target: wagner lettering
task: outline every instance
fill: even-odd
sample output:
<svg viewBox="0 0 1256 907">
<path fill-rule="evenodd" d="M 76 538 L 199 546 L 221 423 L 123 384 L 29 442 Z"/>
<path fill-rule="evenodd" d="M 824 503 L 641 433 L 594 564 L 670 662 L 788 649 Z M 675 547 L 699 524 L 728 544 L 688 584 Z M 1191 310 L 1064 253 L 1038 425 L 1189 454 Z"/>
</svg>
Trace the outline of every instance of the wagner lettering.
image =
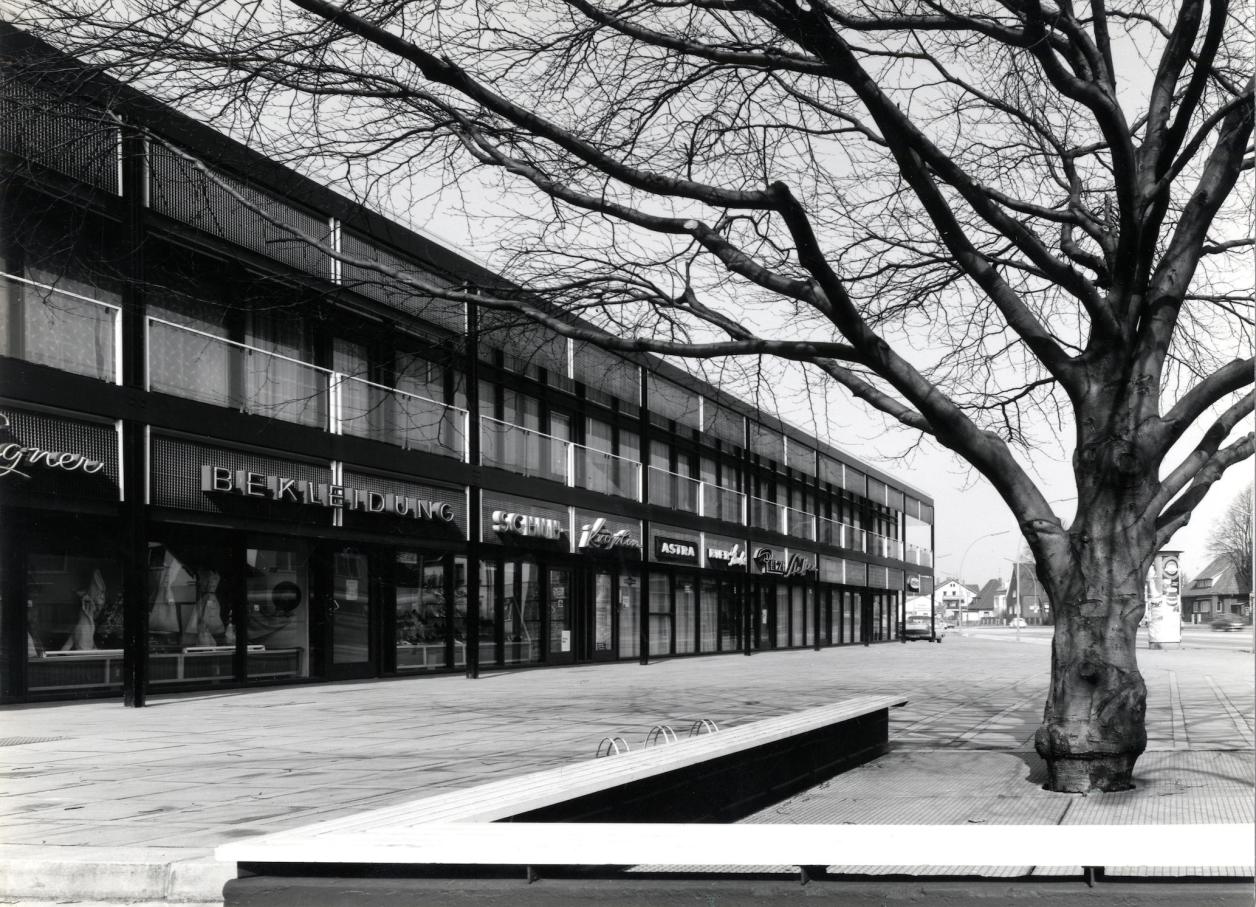
<svg viewBox="0 0 1256 907">
<path fill-rule="evenodd" d="M 391 515 L 427 522 L 454 523 L 455 512 L 451 504 L 392 493 L 383 493 L 337 484 L 315 482 L 212 465 L 202 465 L 201 491 L 210 494 L 235 494 L 245 497 L 268 499 L 278 502 Z"/>
<path fill-rule="evenodd" d="M 30 474 L 19 467 L 38 466 L 68 472 L 81 472 L 87 474 L 95 474 L 101 471 L 105 464 L 77 453 L 48 450 L 32 446 L 25 446 L 16 442 L 8 442 L 0 446 L 0 477 L 12 475 L 30 479 Z M 10 429 L 10 423 L 7 417 L 0 413 L 0 430 Z"/>
</svg>

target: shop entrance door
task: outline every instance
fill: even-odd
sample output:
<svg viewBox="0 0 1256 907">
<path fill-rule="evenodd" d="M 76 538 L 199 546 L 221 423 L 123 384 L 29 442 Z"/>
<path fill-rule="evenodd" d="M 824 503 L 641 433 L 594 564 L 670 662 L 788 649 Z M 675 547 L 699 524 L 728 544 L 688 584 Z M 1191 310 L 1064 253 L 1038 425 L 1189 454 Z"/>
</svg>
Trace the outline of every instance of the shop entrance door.
<svg viewBox="0 0 1256 907">
<path fill-rule="evenodd" d="M 573 572 L 570 568 L 550 568 L 549 573 L 548 593 L 549 659 L 550 663 L 571 663 L 575 657 L 575 644 L 573 619 L 576 608 L 576 597 L 572 582 Z"/>
<path fill-rule="evenodd" d="M 326 596 L 327 675 L 332 678 L 366 677 L 374 674 L 376 666 L 372 613 L 379 609 L 372 609 L 371 561 L 367 553 L 353 549 L 342 549 L 331 552 L 330 594 Z"/>
<path fill-rule="evenodd" d="M 574 616 L 574 634 L 576 638 L 575 656 L 577 661 L 585 662 L 614 660 L 617 656 L 617 648 L 615 636 L 616 610 L 616 573 L 597 568 L 581 572 L 580 594 Z"/>
</svg>

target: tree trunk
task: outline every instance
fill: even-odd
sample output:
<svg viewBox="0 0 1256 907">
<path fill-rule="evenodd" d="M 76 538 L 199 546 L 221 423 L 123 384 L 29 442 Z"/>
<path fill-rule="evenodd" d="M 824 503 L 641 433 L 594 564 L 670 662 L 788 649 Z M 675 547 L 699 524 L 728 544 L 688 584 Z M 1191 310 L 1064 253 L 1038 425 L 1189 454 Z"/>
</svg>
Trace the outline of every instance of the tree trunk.
<svg viewBox="0 0 1256 907">
<path fill-rule="evenodd" d="M 1039 567 L 1055 613 L 1051 681 L 1043 722 L 1035 737 L 1035 748 L 1048 765 L 1048 789 L 1061 792 L 1114 791 L 1131 789 L 1134 764 L 1146 747 L 1146 686 L 1136 664 L 1136 635 L 1144 609 L 1144 568 L 1137 541 L 1109 529 L 1109 533 L 1071 532 L 1074 541 L 1081 540 L 1065 563 Z"/>
</svg>

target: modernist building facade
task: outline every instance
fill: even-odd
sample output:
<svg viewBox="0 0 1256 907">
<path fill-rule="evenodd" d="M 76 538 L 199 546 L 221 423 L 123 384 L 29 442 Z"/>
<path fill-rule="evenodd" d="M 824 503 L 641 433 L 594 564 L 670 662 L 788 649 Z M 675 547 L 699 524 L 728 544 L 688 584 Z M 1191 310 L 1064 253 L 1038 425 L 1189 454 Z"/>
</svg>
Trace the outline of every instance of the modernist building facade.
<svg viewBox="0 0 1256 907">
<path fill-rule="evenodd" d="M 504 283 L 503 278 L 132 92 L 62 67 L 50 81 L 6 80 L 0 134 L 3 151 L 0 354 L 0 695 L 8 701 L 122 693 L 134 705 L 158 691 L 371 677 L 884 642 L 896 640 L 905 596 L 932 592 L 932 502 L 927 495 L 659 360 L 615 355 L 490 310 L 426 298 L 395 279 L 402 272 L 448 285 Z M 15 65 L 47 51 L 10 29 L 0 57 Z M 929 545 L 906 545 L 909 528 Z"/>
</svg>

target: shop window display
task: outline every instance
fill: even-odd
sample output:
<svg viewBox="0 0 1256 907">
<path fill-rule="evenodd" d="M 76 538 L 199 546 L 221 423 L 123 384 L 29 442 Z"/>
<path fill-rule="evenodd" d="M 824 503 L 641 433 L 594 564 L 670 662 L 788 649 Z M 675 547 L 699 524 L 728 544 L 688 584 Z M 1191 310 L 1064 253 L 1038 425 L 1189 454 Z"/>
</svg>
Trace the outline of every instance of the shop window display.
<svg viewBox="0 0 1256 907">
<path fill-rule="evenodd" d="M 303 546 L 296 550 L 250 548 L 246 550 L 245 577 L 247 604 L 246 640 L 248 645 L 247 670 L 250 679 L 274 679 L 308 676 L 309 618 L 309 568 L 307 551 Z"/>
<path fill-rule="evenodd" d="M 675 580 L 675 650 L 678 655 L 696 652 L 696 618 L 695 585 L 693 577 L 689 575 L 676 575 Z"/>
<path fill-rule="evenodd" d="M 618 611 L 619 639 L 618 653 L 620 657 L 634 657 L 640 655 L 640 575 L 626 573 L 620 576 L 619 587 L 619 607 Z"/>
<path fill-rule="evenodd" d="M 664 574 L 652 573 L 649 577 L 649 651 L 651 656 L 659 656 L 671 654 L 673 628 L 669 577 Z"/>
<path fill-rule="evenodd" d="M 445 557 L 425 557 L 416 553 L 403 551 L 396 554 L 396 643 L 398 671 L 437 670 L 446 667 L 446 643 L 449 633 L 449 611 L 445 595 Z"/>
<path fill-rule="evenodd" d="M 149 677 L 153 686 L 227 682 L 235 680 L 233 665 L 237 634 L 223 577 L 228 559 L 224 551 L 200 546 L 184 546 L 149 543 L 148 627 Z"/>
<path fill-rule="evenodd" d="M 121 685 L 122 659 L 122 604 L 120 564 L 111 559 L 74 554 L 50 553 L 32 553 L 27 560 L 27 601 L 26 605 L 27 687 L 32 692 L 59 689 L 114 687 Z"/>
</svg>

